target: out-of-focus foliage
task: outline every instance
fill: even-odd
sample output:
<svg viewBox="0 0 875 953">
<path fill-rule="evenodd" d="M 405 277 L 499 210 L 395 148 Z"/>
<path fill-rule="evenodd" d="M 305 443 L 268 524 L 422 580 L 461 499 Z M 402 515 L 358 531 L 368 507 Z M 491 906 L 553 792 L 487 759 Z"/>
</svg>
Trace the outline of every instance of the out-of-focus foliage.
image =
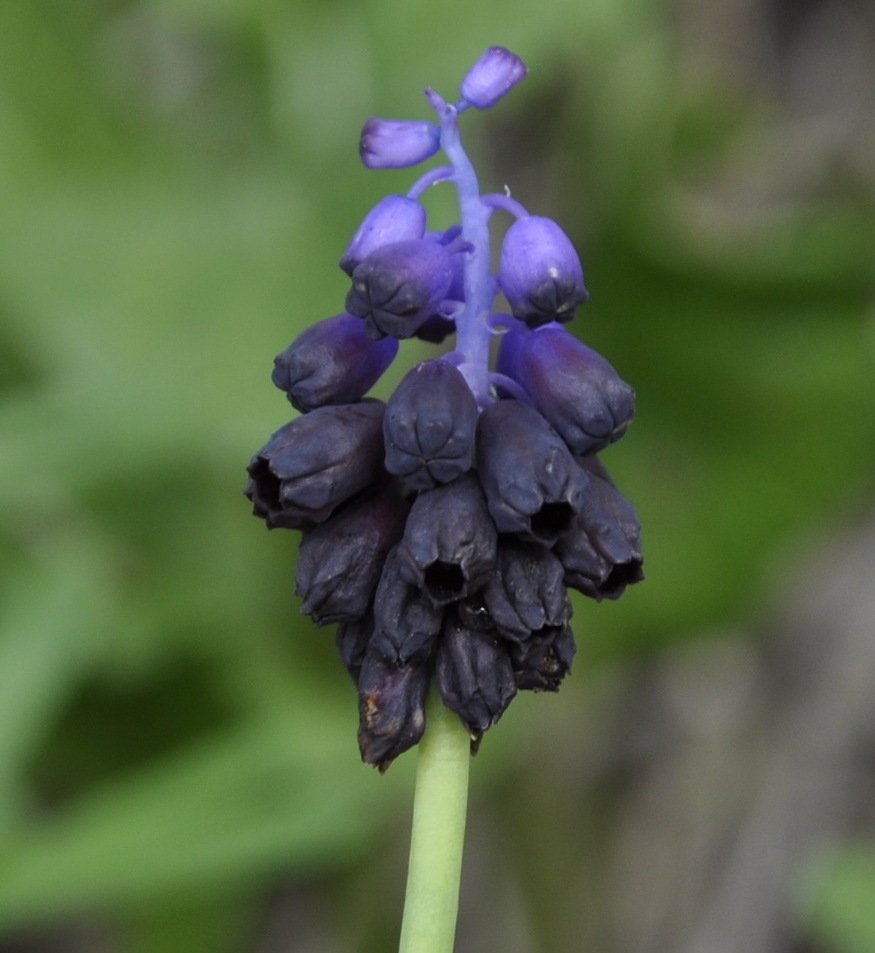
<svg viewBox="0 0 875 953">
<path fill-rule="evenodd" d="M 813 885 L 812 894 L 815 899 L 813 908 L 814 935 L 829 948 L 844 953 L 868 953 L 875 944 L 875 913 L 872 901 L 875 896 L 875 856 L 869 851 L 852 849 L 833 859 L 821 872 L 820 882 Z"/>
<path fill-rule="evenodd" d="M 332 927 L 348 948 L 379 949 L 392 944 L 401 886 L 392 854 L 408 823 L 411 756 L 380 779 L 357 762 L 354 691 L 334 658 L 332 633 L 306 625 L 293 600 L 294 541 L 250 518 L 241 492 L 247 459 L 292 412 L 270 383 L 271 359 L 305 326 L 340 309 L 346 285 L 336 262 L 363 214 L 387 190 L 407 188 L 408 174 L 364 171 L 355 154 L 359 127 L 366 116 L 427 117 L 420 90 L 429 84 L 448 96 L 486 45 L 506 44 L 530 64 L 529 78 L 491 114 L 464 117 L 487 191 L 504 186 L 539 214 L 554 214 L 580 247 L 593 297 L 573 326 L 639 390 L 638 418 L 628 436 L 604 457 L 644 521 L 648 579 L 615 605 L 575 604 L 580 660 L 561 698 L 533 698 L 489 733 L 474 773 L 485 794 L 517 776 L 521 744 L 574 711 L 594 669 L 625 665 L 708 628 L 753 614 L 798 543 L 847 511 L 870 485 L 875 417 L 871 322 L 875 253 L 875 185 L 865 163 L 823 154 L 757 83 L 691 47 L 658 2 L 394 0 L 25 0 L 0 5 L 0 736 L 0 936 L 72 917 L 108 922 L 121 950 L 248 950 L 265 892 L 283 876 L 322 878 L 342 885 Z M 563 835 L 546 827 L 543 843 L 562 851 Z M 435 215 L 449 215 L 450 197 L 433 195 Z M 835 880 L 852 892 L 859 876 Z"/>
</svg>

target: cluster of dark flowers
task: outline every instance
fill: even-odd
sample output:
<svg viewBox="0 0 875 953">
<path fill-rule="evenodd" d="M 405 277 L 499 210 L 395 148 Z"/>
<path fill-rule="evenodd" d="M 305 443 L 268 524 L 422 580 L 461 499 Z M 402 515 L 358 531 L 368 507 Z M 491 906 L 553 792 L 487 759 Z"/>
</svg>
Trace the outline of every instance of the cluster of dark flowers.
<svg viewBox="0 0 875 953">
<path fill-rule="evenodd" d="M 639 524 L 632 506 L 615 486 L 596 454 L 623 435 L 634 414 L 634 393 L 607 361 L 563 327 L 587 298 L 581 262 L 565 233 L 552 219 L 531 215 L 507 194 L 481 195 L 474 171 L 459 141 L 458 114 L 492 106 L 526 75 L 524 63 L 507 49 L 493 47 L 468 71 L 453 105 L 426 90 L 439 122 L 369 119 L 359 140 L 362 160 L 370 169 L 414 166 L 442 149 L 451 163 L 426 172 L 405 195 L 387 195 L 367 214 L 339 263 L 351 280 L 344 311 L 307 328 L 276 359 L 272 378 L 300 415 L 278 430 L 249 462 L 246 495 L 268 527 L 302 531 L 295 586 L 305 611 L 319 625 L 336 624 L 339 654 L 358 687 L 361 757 L 381 769 L 421 739 L 425 729 L 425 699 L 430 683 L 468 729 L 475 749 L 483 733 L 499 719 L 518 690 L 558 690 L 575 653 L 568 587 L 598 600 L 616 598 L 643 575 Z M 412 367 L 385 403 L 366 396 L 398 353 L 399 339 L 418 338 L 439 345 L 454 334 L 455 348 Z M 451 181 L 459 192 L 460 222 L 445 230 L 429 230 L 420 194 L 439 181 Z M 497 209 L 516 219 L 504 233 L 497 276 L 491 272 L 488 223 Z M 500 293 L 511 313 L 492 310 Z M 491 342 L 499 340 L 494 369 L 490 367 Z"/>
</svg>

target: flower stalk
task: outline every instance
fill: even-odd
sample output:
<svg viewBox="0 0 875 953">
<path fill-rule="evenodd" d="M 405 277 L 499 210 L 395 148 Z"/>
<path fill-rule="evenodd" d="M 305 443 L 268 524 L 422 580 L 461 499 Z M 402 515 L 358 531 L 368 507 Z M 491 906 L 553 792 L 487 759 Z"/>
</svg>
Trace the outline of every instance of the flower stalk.
<svg viewBox="0 0 875 953">
<path fill-rule="evenodd" d="M 456 928 L 463 847 L 466 821 L 470 754 L 470 737 L 455 714 L 443 705 L 439 693 L 433 689 L 430 693 L 427 706 L 427 729 L 419 745 L 407 886 L 399 949 L 399 953 L 452 953 Z"/>
</svg>

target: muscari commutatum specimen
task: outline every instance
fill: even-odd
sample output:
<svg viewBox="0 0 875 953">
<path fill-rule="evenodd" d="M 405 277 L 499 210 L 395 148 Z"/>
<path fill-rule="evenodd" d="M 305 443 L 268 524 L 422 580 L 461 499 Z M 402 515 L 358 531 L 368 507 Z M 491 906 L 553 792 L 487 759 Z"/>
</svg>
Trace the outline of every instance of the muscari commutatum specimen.
<svg viewBox="0 0 875 953">
<path fill-rule="evenodd" d="M 405 195 L 389 194 L 367 213 L 339 262 L 351 281 L 342 312 L 315 323 L 276 358 L 272 380 L 300 413 L 251 458 L 246 494 L 268 526 L 302 531 L 296 583 L 305 610 L 318 625 L 339 623 L 336 645 L 358 689 L 361 757 L 382 771 L 426 734 L 426 698 L 431 684 L 440 700 L 428 708 L 435 733 L 446 730 L 447 709 L 456 714 L 473 749 L 521 689 L 556 691 L 569 670 L 575 650 L 568 587 L 595 599 L 616 598 L 643 575 L 639 525 L 633 508 L 613 483 L 597 454 L 624 434 L 634 413 L 634 393 L 607 361 L 564 328 L 587 298 L 581 262 L 569 238 L 554 220 L 532 214 L 507 194 L 480 194 L 476 174 L 460 142 L 459 114 L 491 107 L 527 75 L 524 62 L 505 48 L 493 47 L 466 74 L 454 104 L 427 90 L 437 122 L 368 119 L 360 137 L 360 155 L 369 169 L 416 166 L 442 150 L 449 162 L 422 174 Z M 411 368 L 386 403 L 365 396 L 398 354 L 398 340 L 413 337 L 444 346 L 441 353 Z M 432 228 L 420 197 L 431 185 L 452 182 L 458 193 L 460 222 Z M 512 219 L 503 236 L 497 275 L 491 269 L 489 228 L 494 217 Z M 499 337 L 496 366 L 490 367 L 491 342 Z"/>
</svg>

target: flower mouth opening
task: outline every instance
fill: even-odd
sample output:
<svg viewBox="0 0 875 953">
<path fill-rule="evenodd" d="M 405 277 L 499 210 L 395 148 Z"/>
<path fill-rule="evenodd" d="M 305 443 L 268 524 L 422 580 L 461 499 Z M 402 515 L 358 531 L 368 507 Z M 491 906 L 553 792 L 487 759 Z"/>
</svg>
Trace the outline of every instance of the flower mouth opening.
<svg viewBox="0 0 875 953">
<path fill-rule="evenodd" d="M 465 576 L 459 564 L 437 560 L 426 567 L 423 576 L 423 584 L 430 596 L 437 602 L 448 602 L 460 598 L 464 593 L 466 582 Z"/>
<path fill-rule="evenodd" d="M 633 559 L 629 561 L 613 566 L 603 582 L 598 586 L 599 590 L 604 597 L 610 599 L 616 599 L 624 592 L 627 586 L 641 581 L 644 577 L 641 560 Z"/>
<path fill-rule="evenodd" d="M 267 460 L 260 456 L 250 468 L 250 474 L 253 480 L 258 486 L 259 495 L 262 499 L 268 510 L 275 511 L 283 508 L 280 496 L 282 481 L 273 473 Z"/>
<path fill-rule="evenodd" d="M 540 540 L 554 540 L 564 533 L 571 529 L 576 513 L 574 509 L 567 501 L 545 503 L 532 517 L 530 523 L 532 533 Z"/>
</svg>

